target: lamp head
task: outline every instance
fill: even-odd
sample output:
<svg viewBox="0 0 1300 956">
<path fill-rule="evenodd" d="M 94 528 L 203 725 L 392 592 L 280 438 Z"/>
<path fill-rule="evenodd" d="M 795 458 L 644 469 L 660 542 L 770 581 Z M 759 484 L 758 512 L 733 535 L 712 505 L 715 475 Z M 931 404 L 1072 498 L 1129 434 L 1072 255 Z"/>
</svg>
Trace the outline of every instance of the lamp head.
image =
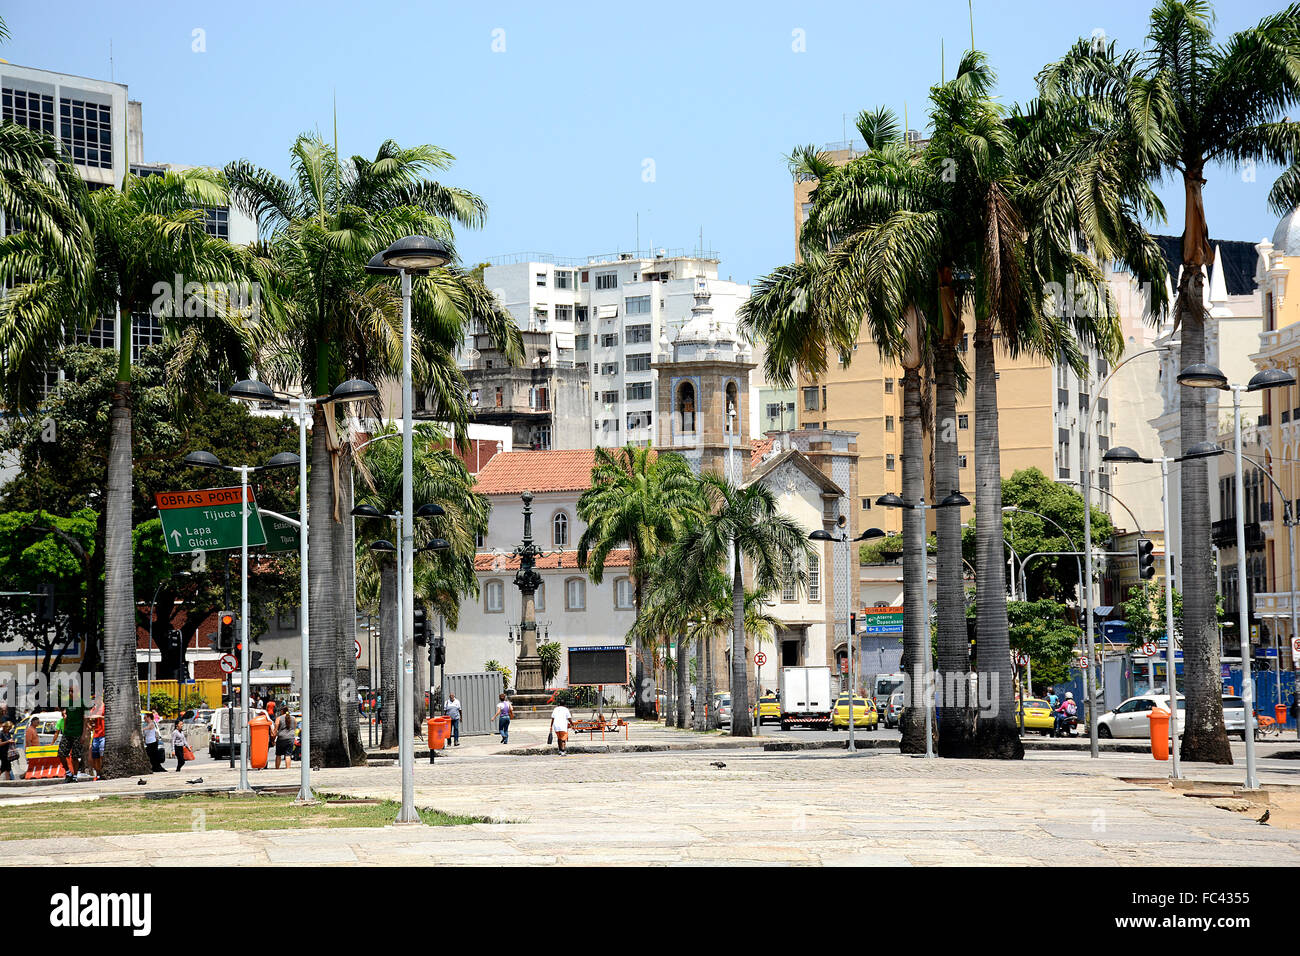
<svg viewBox="0 0 1300 956">
<path fill-rule="evenodd" d="M 438 239 L 426 236 L 419 235 L 405 237 L 396 241 L 380 254 L 384 265 L 412 272 L 421 272 L 446 265 L 451 259 L 451 254 L 445 243 Z"/>
<path fill-rule="evenodd" d="M 965 507 L 970 505 L 969 499 L 958 490 L 953 489 L 950 494 L 941 500 L 936 506 L 941 508 L 948 507 Z"/>
<path fill-rule="evenodd" d="M 1227 377 L 1220 369 L 1207 363 L 1196 363 L 1185 368 L 1176 376 L 1179 384 L 1190 387 L 1226 389 L 1228 385 Z"/>
<path fill-rule="evenodd" d="M 1295 384 L 1296 380 L 1294 375 L 1281 369 L 1272 368 L 1261 370 L 1251 377 L 1247 386 L 1247 391 L 1252 392 L 1270 388 L 1287 387 Z"/>
<path fill-rule="evenodd" d="M 283 402 L 276 395 L 273 389 L 265 383 L 257 380 L 247 379 L 234 383 L 226 393 L 232 398 L 245 401 L 260 402 Z"/>
<path fill-rule="evenodd" d="M 332 403 L 346 403 L 370 400 L 378 397 L 379 391 L 377 387 L 369 382 L 358 379 L 350 379 L 341 383 L 332 390 L 328 400 Z"/>
<path fill-rule="evenodd" d="M 262 467 L 266 469 L 272 469 L 294 467 L 300 464 L 300 459 L 297 454 L 289 452 L 281 452 L 276 454 Z"/>
<path fill-rule="evenodd" d="M 381 552 L 396 552 L 397 549 L 392 542 L 385 539 L 380 539 L 373 542 L 370 546 L 371 550 Z"/>
<path fill-rule="evenodd" d="M 443 516 L 445 512 L 441 506 L 435 503 L 426 503 L 419 506 L 413 516 L 417 518 Z"/>
<path fill-rule="evenodd" d="M 1106 451 L 1102 457 L 1102 462 L 1115 463 L 1151 463 L 1152 459 L 1144 457 L 1131 447 L 1125 446 L 1114 446 Z"/>
<path fill-rule="evenodd" d="M 832 541 L 836 540 L 835 537 L 823 529 L 817 529 L 810 533 L 808 536 L 810 540 L 823 541 Z"/>
<path fill-rule="evenodd" d="M 444 551 L 450 549 L 450 543 L 444 538 L 438 537 L 431 540 L 428 544 L 421 547 L 419 551 Z"/>
<path fill-rule="evenodd" d="M 861 541 L 886 537 L 886 532 L 881 529 L 876 527 L 865 529 L 854 541 Z"/>
<path fill-rule="evenodd" d="M 907 505 L 900 496 L 894 493 L 888 493 L 878 497 L 875 502 L 877 506 L 897 508 L 905 507 Z"/>
<path fill-rule="evenodd" d="M 372 505 L 368 504 L 361 504 L 354 507 L 351 512 L 351 516 L 363 518 L 376 518 L 385 517 L 379 509 Z"/>
<path fill-rule="evenodd" d="M 1224 453 L 1225 449 L 1210 441 L 1201 441 L 1190 446 L 1184 454 L 1176 459 L 1177 461 L 1194 460 L 1214 457 Z"/>
<path fill-rule="evenodd" d="M 368 274 L 389 276 L 400 274 L 400 270 L 396 267 L 384 265 L 384 253 L 380 252 L 372 256 L 365 266 L 365 270 Z"/>
<path fill-rule="evenodd" d="M 186 465 L 193 467 L 220 468 L 224 467 L 218 458 L 212 453 L 208 451 L 196 451 L 187 454 L 183 460 Z"/>
</svg>

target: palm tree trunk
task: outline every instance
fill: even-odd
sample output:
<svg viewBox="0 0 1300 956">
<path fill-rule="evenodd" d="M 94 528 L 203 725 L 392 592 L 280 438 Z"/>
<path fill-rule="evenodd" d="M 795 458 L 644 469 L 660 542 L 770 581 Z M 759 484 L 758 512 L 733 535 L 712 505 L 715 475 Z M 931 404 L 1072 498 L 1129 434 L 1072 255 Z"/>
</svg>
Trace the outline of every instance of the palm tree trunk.
<svg viewBox="0 0 1300 956">
<path fill-rule="evenodd" d="M 351 761 L 343 735 L 339 695 L 340 683 L 337 648 L 339 600 L 333 534 L 309 534 L 310 657 L 308 662 L 312 692 L 310 729 L 312 764 L 327 767 L 350 766 Z M 309 510 L 315 524 L 330 527 L 333 517 L 331 453 L 328 443 L 324 406 L 317 405 L 314 411 L 311 441 L 311 468 L 309 482 Z"/>
<path fill-rule="evenodd" d="M 689 665 L 684 632 L 678 634 L 677 651 L 677 700 L 676 727 L 685 729 L 690 707 L 689 678 Z"/>
<path fill-rule="evenodd" d="M 380 640 L 379 645 L 382 695 L 381 716 L 382 723 L 381 746 L 385 748 L 397 747 L 399 741 L 397 719 L 397 652 L 398 617 L 401 612 L 397 600 L 398 583 L 396 561 L 383 558 L 380 567 Z"/>
<path fill-rule="evenodd" d="M 696 686 L 696 697 L 693 716 L 693 729 L 697 731 L 703 731 L 707 729 L 707 717 L 705 712 L 708 698 L 708 684 L 705 658 L 706 654 L 706 639 L 703 634 L 698 634 L 695 640 Z"/>
<path fill-rule="evenodd" d="M 973 725 L 973 710 L 967 707 L 966 694 L 970 664 L 969 644 L 965 620 L 965 600 L 962 571 L 961 509 L 945 508 L 936 510 L 938 544 L 936 584 L 938 608 L 938 666 L 936 680 L 938 696 L 939 752 L 943 756 L 965 752 Z M 934 441 L 935 499 L 940 500 L 954 490 L 960 490 L 960 470 L 958 466 L 956 403 L 956 365 L 958 358 L 956 347 L 946 340 L 938 345 L 935 356 L 936 395 Z"/>
<path fill-rule="evenodd" d="M 104 775 L 110 778 L 149 773 L 151 765 L 144 751 L 140 720 L 137 656 L 137 635 L 133 577 L 132 528 L 132 430 L 131 383 L 121 379 L 116 386 L 111 405 L 106 497 L 104 600 L 105 750 L 103 760 Z M 129 326 L 122 344 L 129 359 L 130 341 Z"/>
<path fill-rule="evenodd" d="M 1215 612 L 1217 590 L 1211 558 L 1208 472 L 1206 459 L 1183 461 L 1180 472 L 1183 623 L 1182 632 L 1184 671 L 1179 689 L 1186 699 L 1185 726 L 1181 751 L 1182 759 L 1231 765 L 1233 761 L 1223 722 L 1220 668 L 1221 650 Z M 1185 260 L 1176 299 L 1181 331 L 1179 368 L 1206 361 L 1203 277 L 1199 262 Z M 1213 438 L 1207 423 L 1206 389 L 1181 386 L 1180 391 L 1180 430 L 1183 452 L 1194 443 Z M 1244 581 L 1239 583 L 1239 600 L 1249 600 Z M 1199 183 L 1195 190 L 1199 201 Z"/>
<path fill-rule="evenodd" d="M 664 676 L 665 702 L 663 718 L 665 727 L 670 727 L 674 725 L 676 720 L 676 713 L 677 699 L 674 686 L 674 668 L 671 661 L 669 636 L 665 631 L 663 638 L 665 651 L 664 658 Z"/>
<path fill-rule="evenodd" d="M 1014 698 L 1005 589 L 1004 545 L 1001 515 L 1002 497 L 996 371 L 992 318 L 978 321 L 975 339 L 975 451 L 977 578 L 977 674 L 987 688 L 988 708 L 980 710 L 969 756 L 999 759 L 1022 759 L 1024 751 L 1014 716 Z"/>
<path fill-rule="evenodd" d="M 650 699 L 653 694 L 647 693 L 644 662 L 644 647 L 638 634 L 633 641 L 635 667 L 634 682 L 635 691 L 633 707 L 635 716 L 640 719 L 653 719 L 654 715 L 653 705 Z M 642 605 L 642 590 L 640 580 L 633 574 L 632 579 L 634 592 L 635 621 L 640 622 Z M 631 551 L 631 567 L 636 569 L 640 557 L 634 547 Z"/>
<path fill-rule="evenodd" d="M 907 705 L 901 721 L 902 739 L 900 749 L 902 753 L 925 753 L 925 708 L 928 704 L 924 678 L 930 649 L 928 611 L 923 602 L 924 575 L 928 573 L 926 551 L 926 523 L 924 511 L 910 507 L 903 510 L 904 586 L 904 658 L 908 681 Z M 923 460 L 924 456 L 919 369 L 912 367 L 904 370 L 903 393 L 904 398 L 902 468 L 903 497 L 909 506 L 918 503 L 924 496 Z"/>
<path fill-rule="evenodd" d="M 734 564 L 732 588 L 733 617 L 731 663 L 731 698 L 732 702 L 731 737 L 749 737 L 753 735 L 747 684 L 747 652 L 745 644 L 744 601 L 744 586 L 741 556 L 738 548 L 734 548 Z"/>
</svg>

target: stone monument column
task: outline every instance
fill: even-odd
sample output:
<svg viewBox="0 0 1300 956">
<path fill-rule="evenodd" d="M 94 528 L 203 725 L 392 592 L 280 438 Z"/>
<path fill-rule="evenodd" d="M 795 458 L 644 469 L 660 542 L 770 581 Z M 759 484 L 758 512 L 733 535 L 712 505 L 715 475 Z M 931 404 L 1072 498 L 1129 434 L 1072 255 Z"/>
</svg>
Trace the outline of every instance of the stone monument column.
<svg viewBox="0 0 1300 956">
<path fill-rule="evenodd" d="M 544 686 L 537 642 L 537 626 L 535 612 L 535 595 L 542 582 L 535 568 L 537 558 L 542 552 L 533 543 L 531 502 L 534 498 L 530 492 L 525 492 L 521 497 L 524 504 L 523 515 L 523 539 L 521 545 L 514 553 L 520 560 L 514 583 L 521 590 L 522 600 L 520 627 L 521 652 L 517 660 L 514 682 L 518 698 L 543 694 Z"/>
</svg>

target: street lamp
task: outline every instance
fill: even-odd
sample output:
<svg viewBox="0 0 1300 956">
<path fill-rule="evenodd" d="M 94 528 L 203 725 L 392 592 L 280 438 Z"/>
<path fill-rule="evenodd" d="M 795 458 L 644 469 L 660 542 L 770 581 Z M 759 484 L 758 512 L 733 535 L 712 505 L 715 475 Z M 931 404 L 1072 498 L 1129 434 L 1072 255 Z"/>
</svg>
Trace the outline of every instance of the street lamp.
<svg viewBox="0 0 1300 956">
<path fill-rule="evenodd" d="M 241 466 L 225 465 L 211 452 L 197 451 L 186 455 L 184 463 L 190 466 L 239 472 L 241 485 L 241 610 L 240 618 L 241 636 L 241 708 L 242 742 L 240 748 L 240 768 L 239 791 L 248 792 L 249 732 L 248 728 L 250 690 L 249 679 L 248 602 L 248 533 L 249 499 L 248 479 L 250 474 L 268 470 L 290 467 L 301 464 L 300 456 L 286 452 L 276 453 L 266 464 L 259 466 Z"/>
<path fill-rule="evenodd" d="M 308 499 L 307 457 L 306 438 L 310 407 L 334 403 L 347 403 L 370 400 L 378 396 L 378 389 L 369 382 L 356 379 L 347 380 L 334 388 L 328 396 L 314 397 L 277 392 L 264 382 L 252 378 L 234 383 L 227 392 L 230 397 L 242 401 L 295 406 L 299 429 L 299 463 L 300 609 L 301 661 L 299 687 L 302 712 L 299 802 L 310 802 L 313 798 L 311 787 L 311 711 L 309 654 Z"/>
<path fill-rule="evenodd" d="M 372 551 L 397 554 L 397 599 L 399 607 L 396 647 L 398 654 L 396 675 L 397 679 L 398 729 L 402 776 L 403 804 L 396 823 L 421 823 L 413 804 L 413 712 L 412 708 L 413 652 L 408 645 L 413 635 L 414 620 L 407 621 L 400 609 L 413 606 L 413 598 L 408 588 L 413 589 L 414 581 L 409 564 L 418 552 L 447 550 L 450 546 L 446 539 L 437 537 L 418 549 L 408 546 L 413 538 L 404 532 L 405 523 L 402 511 L 383 512 L 372 504 L 359 504 L 350 511 L 353 517 L 367 519 L 388 519 L 394 521 L 400 546 L 381 538 L 370 545 Z M 444 508 L 434 503 L 424 503 L 413 513 L 416 518 L 435 517 L 444 514 Z"/>
<path fill-rule="evenodd" d="M 840 542 L 844 544 L 844 563 L 849 576 L 849 592 L 848 597 L 849 621 L 851 625 L 854 603 L 852 591 L 851 550 L 849 546 L 851 540 L 856 542 L 884 536 L 884 532 L 878 528 L 869 528 L 852 540 L 846 532 L 838 537 L 823 529 L 815 530 L 808 535 L 810 540 L 822 542 Z M 853 703 L 856 692 L 856 685 L 853 648 L 855 637 L 853 626 L 847 626 L 846 631 L 846 643 L 848 651 L 847 667 L 850 680 L 848 725 L 849 730 L 848 751 L 856 752 Z M 841 515 L 842 526 L 848 522 Z"/>
<path fill-rule="evenodd" d="M 921 615 L 924 644 L 921 667 L 925 720 L 926 758 L 933 758 L 932 720 L 933 692 L 931 688 L 928 582 L 928 551 L 927 536 L 923 526 L 923 563 L 921 579 Z M 960 492 L 954 489 L 936 505 L 927 505 L 923 496 L 916 504 L 908 504 L 900 495 L 888 493 L 877 498 L 875 504 L 879 506 L 917 510 L 923 512 L 939 508 L 966 507 L 970 505 L 969 499 Z"/>
<path fill-rule="evenodd" d="M 414 628 L 413 579 L 413 521 L 414 517 L 412 468 L 413 456 L 413 421 L 411 281 L 413 274 L 425 275 L 429 270 L 444 266 L 452 260 L 453 254 L 448 245 L 439 239 L 420 235 L 401 238 L 371 258 L 366 267 L 368 274 L 392 275 L 394 269 L 400 273 L 403 319 L 402 346 L 402 396 L 403 418 L 402 447 L 403 464 L 402 497 L 403 530 L 400 543 L 404 553 L 403 572 L 406 577 L 402 591 L 403 598 L 402 615 L 403 621 L 402 666 L 399 670 L 399 681 L 414 673 L 413 650 L 408 644 Z M 407 694 L 400 699 L 403 710 L 401 738 L 403 801 L 396 823 L 417 825 L 420 821 L 413 804 L 413 744 L 410 714 L 405 712 L 412 706 Z"/>
<path fill-rule="evenodd" d="M 1184 455 L 1176 457 L 1146 458 L 1128 446 L 1115 446 L 1104 454 L 1102 460 L 1108 463 L 1160 463 L 1161 472 L 1166 574 L 1165 591 L 1167 691 L 1170 699 L 1171 723 L 1171 774 L 1174 779 L 1181 778 L 1177 720 L 1178 715 L 1175 638 L 1173 611 L 1173 556 L 1169 531 L 1169 496 L 1168 467 L 1170 463 L 1208 458 L 1221 454 L 1223 450 L 1212 442 L 1205 441 L 1193 444 Z"/>
<path fill-rule="evenodd" d="M 1246 385 L 1231 384 L 1221 370 L 1204 362 L 1186 367 L 1178 376 L 1177 381 L 1184 386 L 1228 390 L 1232 392 L 1234 421 L 1234 450 L 1238 602 L 1242 666 L 1242 693 L 1245 716 L 1246 772 L 1245 789 L 1252 790 L 1258 788 L 1254 734 L 1254 689 L 1251 668 L 1249 629 L 1248 589 L 1246 585 L 1241 413 L 1241 393 L 1295 385 L 1295 375 L 1280 369 L 1266 369 L 1256 372 Z"/>
</svg>

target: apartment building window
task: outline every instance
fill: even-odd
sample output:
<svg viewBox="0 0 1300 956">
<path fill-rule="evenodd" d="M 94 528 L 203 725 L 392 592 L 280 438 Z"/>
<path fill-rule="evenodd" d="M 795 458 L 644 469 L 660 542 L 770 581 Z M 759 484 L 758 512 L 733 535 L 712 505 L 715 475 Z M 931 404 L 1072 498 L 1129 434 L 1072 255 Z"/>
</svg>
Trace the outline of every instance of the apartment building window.
<svg viewBox="0 0 1300 956">
<path fill-rule="evenodd" d="M 575 336 L 575 350 L 580 351 L 585 351 L 589 350 L 589 335 L 585 334 Z"/>
<path fill-rule="evenodd" d="M 652 423 L 652 413 L 648 410 L 629 412 L 627 418 L 627 426 L 628 430 L 649 427 Z"/>
<path fill-rule="evenodd" d="M 547 285 L 545 272 L 536 273 L 536 286 L 540 287 L 544 287 Z"/>
<path fill-rule="evenodd" d="M 503 388 L 499 386 L 495 388 L 495 407 L 499 408 L 503 407 Z"/>
<path fill-rule="evenodd" d="M 639 382 L 626 385 L 626 397 L 628 401 L 635 401 L 650 400 L 652 397 L 652 384 L 649 382 Z"/>
<path fill-rule="evenodd" d="M 553 519 L 553 546 L 559 548 L 567 545 L 569 540 L 569 520 L 565 512 L 561 511 L 556 513 Z"/>
<path fill-rule="evenodd" d="M 893 394 L 894 390 L 894 381 L 891 377 L 884 380 L 884 388 L 885 394 Z"/>
<path fill-rule="evenodd" d="M 547 387 L 541 386 L 530 388 L 529 399 L 529 405 L 530 409 L 541 411 L 549 410 L 549 397 Z"/>
<path fill-rule="evenodd" d="M 646 344 L 651 342 L 651 326 L 647 324 L 626 327 L 625 334 L 625 341 L 627 345 L 638 344 Z"/>
<path fill-rule="evenodd" d="M 872 505 L 870 498 L 861 498 L 861 506 L 862 510 L 870 510 Z"/>
<path fill-rule="evenodd" d="M 891 433 L 895 431 L 895 420 L 894 416 L 885 416 L 885 431 Z"/>
<path fill-rule="evenodd" d="M 969 430 L 969 415 L 965 413 L 958 414 L 958 426 L 959 430 Z"/>
<path fill-rule="evenodd" d="M 53 95 L 40 93 L 14 88 L 4 87 L 0 96 L 0 120 L 23 126 L 30 130 L 54 136 Z"/>
<path fill-rule="evenodd" d="M 97 168 L 112 168 L 112 145 L 111 110 L 109 106 L 63 97 L 60 102 L 60 137 L 64 148 L 76 164 Z"/>
<path fill-rule="evenodd" d="M 639 353 L 627 355 L 625 361 L 625 369 L 629 372 L 633 372 L 650 371 L 651 357 L 650 353 Z"/>
<path fill-rule="evenodd" d="M 97 321 L 90 331 L 85 333 L 79 332 L 75 333 L 75 343 L 84 344 L 97 348 L 105 348 L 110 349 L 114 347 L 114 340 L 115 320 L 111 318 L 102 318 Z"/>
<path fill-rule="evenodd" d="M 967 468 L 967 455 L 963 454 L 958 454 L 958 465 L 959 469 L 963 469 Z"/>
<path fill-rule="evenodd" d="M 493 579 L 486 582 L 484 590 L 485 608 L 485 613 L 502 613 L 504 609 L 504 585 L 502 581 Z"/>
<path fill-rule="evenodd" d="M 132 356 L 134 361 L 138 362 L 146 349 L 163 341 L 164 332 L 161 321 L 148 313 L 133 313 L 132 318 L 131 335 Z"/>
<path fill-rule="evenodd" d="M 225 207 L 204 207 L 205 218 L 204 223 L 204 230 L 208 235 L 229 241 L 229 209 Z"/>
<path fill-rule="evenodd" d="M 618 372 L 618 368 L 617 363 L 602 363 L 600 366 L 600 374 L 605 375 L 616 375 Z"/>
<path fill-rule="evenodd" d="M 895 471 L 895 454 L 887 454 L 885 457 L 887 471 Z"/>
<path fill-rule="evenodd" d="M 595 278 L 597 290 L 603 290 L 618 288 L 618 276 L 616 272 L 609 272 L 607 273 L 598 273 Z"/>
<path fill-rule="evenodd" d="M 558 323 L 559 321 L 567 322 L 572 321 L 574 316 L 574 307 L 571 305 L 555 305 L 555 317 Z"/>
<path fill-rule="evenodd" d="M 616 404 L 618 401 L 618 392 L 614 390 L 606 390 L 601 393 L 600 400 L 606 404 Z"/>
<path fill-rule="evenodd" d="M 808 593 L 808 598 L 810 602 L 820 602 L 820 558 L 815 554 L 810 556 L 807 571 Z"/>
<path fill-rule="evenodd" d="M 806 202 L 801 204 L 800 209 L 800 222 L 806 221 L 808 214 L 812 204 Z"/>
<path fill-rule="evenodd" d="M 566 603 L 566 611 L 585 611 L 585 579 L 577 577 L 567 579 L 565 583 Z"/>
<path fill-rule="evenodd" d="M 601 348 L 610 348 L 617 347 L 618 343 L 618 337 L 617 333 L 610 333 L 601 335 Z"/>
<path fill-rule="evenodd" d="M 640 314 L 649 314 L 651 311 L 651 304 L 649 295 L 627 297 L 625 300 L 625 314 L 629 315 Z"/>
<path fill-rule="evenodd" d="M 619 610 L 628 610 L 634 608 L 634 595 L 632 585 L 630 579 L 626 577 L 621 577 L 615 580 L 614 596 L 615 594 L 615 608 Z"/>
<path fill-rule="evenodd" d="M 583 284 L 587 284 L 589 281 L 589 272 L 584 270 L 580 275 L 580 282 Z"/>
<path fill-rule="evenodd" d="M 803 388 L 804 408 L 805 411 L 811 411 L 818 410 L 818 389 L 815 385 Z"/>
<path fill-rule="evenodd" d="M 554 274 L 554 285 L 556 289 L 568 289 L 572 287 L 572 283 L 573 273 L 568 270 L 556 270 Z"/>
<path fill-rule="evenodd" d="M 584 323 L 588 321 L 588 307 L 584 306 L 576 306 L 576 321 L 580 323 Z"/>
</svg>

